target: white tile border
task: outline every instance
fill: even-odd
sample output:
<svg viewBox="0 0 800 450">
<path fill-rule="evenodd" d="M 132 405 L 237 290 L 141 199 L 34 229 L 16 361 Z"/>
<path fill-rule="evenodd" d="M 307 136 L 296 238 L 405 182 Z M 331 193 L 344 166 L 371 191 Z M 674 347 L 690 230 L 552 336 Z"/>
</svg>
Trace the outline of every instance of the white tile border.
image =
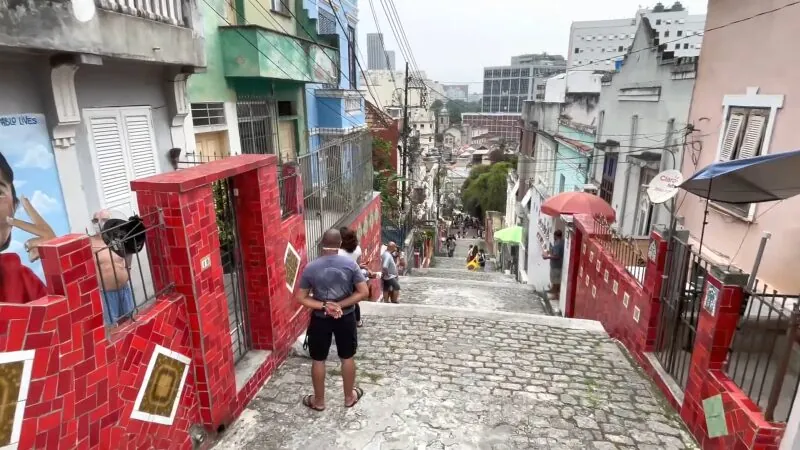
<svg viewBox="0 0 800 450">
<path fill-rule="evenodd" d="M 612 290 L 615 295 L 619 293 L 618 292 L 619 284 L 617 280 L 615 280 L 613 281 Z"/>
<path fill-rule="evenodd" d="M 35 350 L 22 350 L 24 351 L 6 352 L 0 353 L 0 364 L 23 361 L 23 369 L 20 381 L 20 389 L 18 395 L 14 418 L 13 418 L 10 442 L 9 444 L 0 448 L 0 450 L 14 450 L 18 447 L 27 400 L 27 396 L 29 391 L 33 365 L 35 354 Z"/>
<path fill-rule="evenodd" d="M 635 306 L 633 312 L 633 320 L 638 323 L 640 319 L 640 310 L 638 306 Z"/>
<path fill-rule="evenodd" d="M 287 281 L 286 285 L 290 292 L 294 293 L 294 285 L 295 287 L 297 277 L 299 273 L 301 259 L 298 253 L 295 249 L 290 242 L 288 242 L 284 257 L 284 267 L 285 263 L 287 257 L 290 252 L 294 254 L 298 261 L 298 266 L 291 284 L 290 285 Z"/>
<path fill-rule="evenodd" d="M 629 305 L 629 301 L 630 297 L 628 293 L 626 291 L 623 295 L 623 299 L 622 300 L 623 306 L 627 309 Z"/>
<path fill-rule="evenodd" d="M 167 425 L 172 425 L 179 406 L 182 395 L 182 391 L 191 365 L 191 360 L 186 356 L 168 349 L 160 345 L 156 345 L 150 359 L 131 414 L 131 418 L 143 421 Z M 158 354 L 162 354 L 175 359 L 186 364 L 180 381 L 172 411 L 169 418 L 150 414 L 139 411 L 147 385 L 152 375 Z"/>
</svg>

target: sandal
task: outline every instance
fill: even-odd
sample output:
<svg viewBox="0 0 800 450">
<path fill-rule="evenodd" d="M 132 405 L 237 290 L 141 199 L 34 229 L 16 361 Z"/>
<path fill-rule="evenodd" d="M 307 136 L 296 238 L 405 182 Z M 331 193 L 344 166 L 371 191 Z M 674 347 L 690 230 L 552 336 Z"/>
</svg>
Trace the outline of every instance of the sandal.
<svg viewBox="0 0 800 450">
<path fill-rule="evenodd" d="M 351 408 L 355 406 L 365 394 L 363 390 L 359 387 L 355 387 L 354 390 L 356 393 L 356 399 L 353 403 L 349 405 L 345 405 L 346 408 Z"/>
<path fill-rule="evenodd" d="M 357 323 L 357 327 L 363 327 L 363 320 L 359 320 Z"/>
<path fill-rule="evenodd" d="M 315 410 L 313 411 L 321 412 L 325 410 L 325 407 L 320 408 L 313 404 L 314 395 L 312 394 L 311 394 L 304 397 L 303 396 L 302 404 L 310 409 Z"/>
</svg>

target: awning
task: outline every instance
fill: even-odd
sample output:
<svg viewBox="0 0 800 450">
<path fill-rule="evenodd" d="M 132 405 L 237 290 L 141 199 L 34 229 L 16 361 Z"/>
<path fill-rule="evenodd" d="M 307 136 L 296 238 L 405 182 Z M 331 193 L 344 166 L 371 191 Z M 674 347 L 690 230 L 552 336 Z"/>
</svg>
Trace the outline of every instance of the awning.
<svg viewBox="0 0 800 450">
<path fill-rule="evenodd" d="M 514 226 L 502 229 L 494 233 L 494 240 L 497 241 L 508 244 L 520 244 L 522 240 L 523 227 L 518 226 Z"/>
</svg>

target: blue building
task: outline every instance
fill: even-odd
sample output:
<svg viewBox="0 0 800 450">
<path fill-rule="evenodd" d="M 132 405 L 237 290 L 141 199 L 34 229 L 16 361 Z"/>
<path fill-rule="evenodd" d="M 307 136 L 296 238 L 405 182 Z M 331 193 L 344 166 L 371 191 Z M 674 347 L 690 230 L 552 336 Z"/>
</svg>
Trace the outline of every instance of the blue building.
<svg viewBox="0 0 800 450">
<path fill-rule="evenodd" d="M 364 101 L 362 95 L 358 90 L 359 80 L 358 52 L 356 48 L 357 34 L 358 8 L 356 0 L 302 0 L 304 9 L 308 10 L 309 18 L 316 20 L 318 33 L 322 35 L 337 35 L 339 44 L 340 70 L 338 85 L 324 84 L 310 84 L 306 86 L 307 123 L 310 154 L 316 152 L 327 143 L 344 138 L 349 142 L 359 137 L 366 128 L 365 122 Z"/>
<path fill-rule="evenodd" d="M 555 173 L 553 189 L 554 194 L 570 191 L 583 191 L 584 186 L 589 182 L 588 172 L 595 135 L 593 131 L 585 130 L 561 123 L 558 127 L 558 132 L 554 137 L 557 144 L 557 154 L 555 164 Z"/>
</svg>

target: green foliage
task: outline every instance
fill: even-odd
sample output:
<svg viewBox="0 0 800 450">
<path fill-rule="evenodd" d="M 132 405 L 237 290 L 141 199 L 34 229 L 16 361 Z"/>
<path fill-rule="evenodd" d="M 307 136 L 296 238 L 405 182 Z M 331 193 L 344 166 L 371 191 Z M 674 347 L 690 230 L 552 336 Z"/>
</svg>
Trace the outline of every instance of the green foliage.
<svg viewBox="0 0 800 450">
<path fill-rule="evenodd" d="M 438 116 L 439 111 L 444 107 L 444 103 L 441 100 L 437 99 L 431 105 L 429 109 L 435 112 Z"/>
<path fill-rule="evenodd" d="M 373 190 L 380 192 L 383 210 L 386 215 L 392 218 L 398 217 L 400 207 L 398 198 L 397 181 L 401 179 L 394 172 L 391 165 L 391 142 L 375 137 L 373 139 L 373 166 L 374 170 L 373 185 Z"/>
<path fill-rule="evenodd" d="M 450 118 L 451 125 L 461 123 L 461 113 L 478 112 L 482 111 L 480 102 L 467 102 L 459 100 L 451 100 L 447 102 L 447 107 Z"/>
<path fill-rule="evenodd" d="M 462 188 L 462 200 L 465 210 L 476 217 L 483 217 L 486 211 L 494 211 L 505 212 L 507 187 L 507 175 L 512 166 L 506 161 L 488 166 L 479 166 L 472 169 Z"/>
</svg>

